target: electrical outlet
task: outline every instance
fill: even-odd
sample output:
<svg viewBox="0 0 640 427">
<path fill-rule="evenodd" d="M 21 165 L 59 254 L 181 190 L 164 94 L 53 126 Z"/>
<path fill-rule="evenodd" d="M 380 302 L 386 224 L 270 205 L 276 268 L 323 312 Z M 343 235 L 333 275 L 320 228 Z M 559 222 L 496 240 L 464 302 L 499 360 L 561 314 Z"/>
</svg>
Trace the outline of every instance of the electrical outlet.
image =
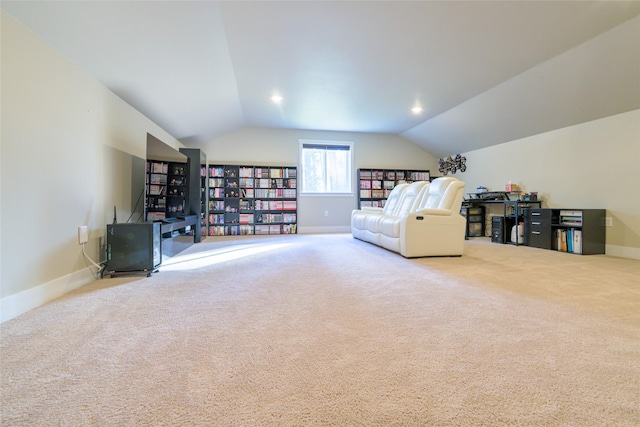
<svg viewBox="0 0 640 427">
<path fill-rule="evenodd" d="M 612 217 L 605 217 L 605 226 L 611 227 L 613 224 Z"/>
<path fill-rule="evenodd" d="M 88 227 L 85 225 L 78 227 L 78 243 L 81 245 L 88 242 Z"/>
</svg>

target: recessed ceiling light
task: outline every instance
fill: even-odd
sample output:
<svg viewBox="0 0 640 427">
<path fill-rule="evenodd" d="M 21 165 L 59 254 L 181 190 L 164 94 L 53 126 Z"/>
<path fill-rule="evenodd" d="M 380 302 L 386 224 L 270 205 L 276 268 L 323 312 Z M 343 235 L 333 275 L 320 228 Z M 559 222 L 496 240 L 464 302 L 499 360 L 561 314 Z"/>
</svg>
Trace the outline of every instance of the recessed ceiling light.
<svg viewBox="0 0 640 427">
<path fill-rule="evenodd" d="M 272 102 L 276 104 L 281 104 L 283 100 L 283 97 L 279 95 L 273 95 L 271 98 Z"/>
<path fill-rule="evenodd" d="M 414 106 L 411 110 L 413 114 L 419 114 L 423 112 L 423 108 L 420 106 Z"/>
</svg>

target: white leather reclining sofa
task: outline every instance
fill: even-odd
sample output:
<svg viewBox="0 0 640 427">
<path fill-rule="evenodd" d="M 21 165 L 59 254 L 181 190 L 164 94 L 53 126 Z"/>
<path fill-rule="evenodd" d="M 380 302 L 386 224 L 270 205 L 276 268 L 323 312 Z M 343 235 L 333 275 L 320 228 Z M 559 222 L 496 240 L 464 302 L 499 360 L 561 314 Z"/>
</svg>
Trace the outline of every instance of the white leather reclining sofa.
<svg viewBox="0 0 640 427">
<path fill-rule="evenodd" d="M 454 177 L 440 177 L 431 182 L 420 181 L 409 184 L 398 184 L 391 192 L 383 208 L 366 207 L 352 212 L 351 227 L 353 237 L 385 248 L 398 253 L 407 258 L 433 256 L 461 256 L 463 252 L 466 219 L 460 214 L 461 205 L 463 200 L 465 183 Z"/>
</svg>

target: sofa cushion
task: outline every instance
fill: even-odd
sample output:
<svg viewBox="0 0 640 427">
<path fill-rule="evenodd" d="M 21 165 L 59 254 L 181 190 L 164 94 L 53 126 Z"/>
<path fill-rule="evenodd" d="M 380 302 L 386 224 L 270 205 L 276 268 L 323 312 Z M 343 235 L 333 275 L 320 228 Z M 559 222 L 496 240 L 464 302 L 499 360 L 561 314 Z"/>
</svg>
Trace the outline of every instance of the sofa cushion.
<svg viewBox="0 0 640 427">
<path fill-rule="evenodd" d="M 417 181 L 408 185 L 408 187 L 404 190 L 396 207 L 392 212 L 386 215 L 397 217 L 405 215 L 416 211 L 418 204 L 421 200 L 420 195 L 424 187 L 429 185 L 429 182 L 425 181 Z"/>
<path fill-rule="evenodd" d="M 409 187 L 404 191 L 394 215 L 382 215 L 375 224 L 377 227 L 376 231 L 388 236 L 398 237 L 400 233 L 400 223 L 405 216 L 416 211 L 421 201 L 424 193 L 430 184 L 426 181 L 418 181 L 409 185 Z M 367 228 L 371 231 L 375 231 L 370 228 Z"/>
<path fill-rule="evenodd" d="M 351 218 L 351 226 L 362 230 L 366 229 L 366 218 L 374 218 L 373 221 L 379 216 L 386 213 L 387 214 L 396 208 L 403 192 L 409 185 L 409 184 L 404 183 L 396 185 L 390 193 L 383 208 L 363 208 L 360 210 L 353 210 Z"/>
<path fill-rule="evenodd" d="M 434 180 L 429 187 L 427 197 L 422 202 L 420 209 L 427 208 L 439 209 L 445 207 L 450 207 L 455 195 L 450 192 L 447 195 L 447 190 L 452 183 L 460 181 L 456 178 L 452 177 L 441 177 Z"/>
</svg>

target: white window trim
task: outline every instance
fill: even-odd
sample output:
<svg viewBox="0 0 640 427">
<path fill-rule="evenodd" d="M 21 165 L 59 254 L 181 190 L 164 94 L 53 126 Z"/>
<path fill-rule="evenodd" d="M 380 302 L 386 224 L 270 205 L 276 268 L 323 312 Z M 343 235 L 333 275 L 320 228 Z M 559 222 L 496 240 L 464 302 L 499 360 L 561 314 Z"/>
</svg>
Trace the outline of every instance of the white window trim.
<svg viewBox="0 0 640 427">
<path fill-rule="evenodd" d="M 354 188 L 355 174 L 354 141 L 323 140 L 309 139 L 299 139 L 299 165 L 298 165 L 300 185 L 299 196 L 308 197 L 354 197 L 355 195 Z M 303 163 L 302 158 L 303 148 L 304 144 L 321 145 L 350 146 L 349 147 L 351 161 L 350 170 L 350 186 L 349 184 L 350 192 L 330 193 L 306 192 L 304 191 L 302 182 L 304 173 L 302 166 Z"/>
</svg>

